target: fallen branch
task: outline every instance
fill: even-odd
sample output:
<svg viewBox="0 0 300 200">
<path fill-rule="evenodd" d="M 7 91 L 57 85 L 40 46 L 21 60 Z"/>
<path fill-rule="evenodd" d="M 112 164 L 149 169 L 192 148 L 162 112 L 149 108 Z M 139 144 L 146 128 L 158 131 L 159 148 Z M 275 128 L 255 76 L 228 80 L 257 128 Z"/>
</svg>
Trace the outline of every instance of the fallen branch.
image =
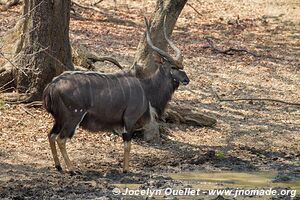
<svg viewBox="0 0 300 200">
<path fill-rule="evenodd" d="M 261 56 L 244 48 L 240 48 L 240 49 L 230 47 L 230 48 L 223 50 L 219 48 L 217 48 L 214 44 L 213 40 L 211 38 L 205 37 L 206 41 L 208 42 L 209 46 L 210 47 L 212 48 L 214 52 L 220 53 L 228 55 L 234 55 L 234 52 L 242 52 L 247 53 L 253 56 L 254 57 L 261 57 Z"/>
<path fill-rule="evenodd" d="M 227 101 L 227 102 L 242 101 L 267 101 L 279 103 L 290 105 L 296 106 L 300 106 L 300 103 L 290 102 L 285 101 L 276 99 L 268 98 L 237 98 L 231 99 L 227 98 L 225 99 L 220 97 L 217 92 L 212 89 L 213 92 L 218 100 L 222 102 Z"/>
</svg>

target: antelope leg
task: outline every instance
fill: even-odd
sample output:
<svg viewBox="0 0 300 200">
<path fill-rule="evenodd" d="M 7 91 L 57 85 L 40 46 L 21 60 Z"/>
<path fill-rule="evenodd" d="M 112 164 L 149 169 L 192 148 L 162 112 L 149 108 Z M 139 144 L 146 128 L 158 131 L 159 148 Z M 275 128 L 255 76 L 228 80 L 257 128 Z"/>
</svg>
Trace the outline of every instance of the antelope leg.
<svg viewBox="0 0 300 200">
<path fill-rule="evenodd" d="M 49 134 L 48 137 L 51 150 L 55 165 L 55 166 L 58 171 L 62 171 L 62 170 L 59 160 L 56 147 L 55 143 L 56 137 L 55 139 L 55 135 L 51 134 Z"/>
<path fill-rule="evenodd" d="M 129 163 L 130 155 L 131 145 L 131 141 L 124 141 L 124 159 L 123 172 L 126 173 L 129 171 Z"/>
<path fill-rule="evenodd" d="M 59 147 L 65 162 L 69 171 L 72 173 L 74 172 L 74 169 L 72 164 L 68 156 L 66 149 L 66 139 L 62 139 L 58 137 L 57 139 L 57 143 Z"/>
</svg>

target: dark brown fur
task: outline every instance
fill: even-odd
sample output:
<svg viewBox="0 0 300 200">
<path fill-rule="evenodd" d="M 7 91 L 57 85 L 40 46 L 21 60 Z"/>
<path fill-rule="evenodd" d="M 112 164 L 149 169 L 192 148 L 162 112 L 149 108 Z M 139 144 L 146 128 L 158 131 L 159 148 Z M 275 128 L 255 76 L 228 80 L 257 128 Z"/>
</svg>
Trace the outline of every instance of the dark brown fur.
<svg viewBox="0 0 300 200">
<path fill-rule="evenodd" d="M 70 126 L 70 130 L 63 132 L 57 130 L 50 134 L 59 134 L 61 138 L 70 138 L 73 136 L 76 126 L 79 125 L 86 129 L 93 131 L 102 130 L 110 130 L 119 129 L 125 127 L 127 132 L 131 132 L 135 129 L 140 128 L 148 122 L 150 118 L 149 106 L 149 102 L 159 116 L 162 114 L 167 104 L 175 90 L 179 85 L 179 81 L 174 81 L 170 74 L 169 69 L 160 65 L 157 70 L 152 76 L 141 79 L 135 77 L 129 73 L 103 74 L 95 72 L 66 72 L 56 78 L 46 87 L 43 97 L 45 106 L 47 110 L 54 118 L 57 129 L 61 128 L 64 126 Z"/>
</svg>

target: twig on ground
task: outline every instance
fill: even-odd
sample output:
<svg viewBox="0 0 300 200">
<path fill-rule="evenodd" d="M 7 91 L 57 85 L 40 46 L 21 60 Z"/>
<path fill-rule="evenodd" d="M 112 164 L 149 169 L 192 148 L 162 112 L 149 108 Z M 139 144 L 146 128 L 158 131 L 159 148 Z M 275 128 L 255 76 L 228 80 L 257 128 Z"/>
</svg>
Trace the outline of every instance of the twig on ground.
<svg viewBox="0 0 300 200">
<path fill-rule="evenodd" d="M 223 50 L 219 48 L 217 48 L 214 44 L 213 40 L 211 38 L 207 37 L 205 37 L 205 38 L 209 45 L 213 50 L 214 51 L 218 53 L 220 53 L 228 55 L 234 55 L 234 52 L 242 52 L 247 53 L 255 57 L 261 57 L 261 55 L 259 55 L 244 48 L 240 48 L 240 49 L 230 47 L 230 48 Z"/>
<path fill-rule="evenodd" d="M 82 5 L 74 1 L 72 1 L 72 5 L 73 4 L 81 8 L 85 9 L 89 9 L 93 10 L 97 12 L 100 12 L 102 15 L 103 13 L 99 8 L 95 7 Z"/>
<path fill-rule="evenodd" d="M 220 97 L 218 93 L 211 88 L 212 91 L 215 95 L 218 100 L 222 102 L 223 101 L 231 102 L 238 101 L 267 101 L 279 103 L 290 105 L 296 106 L 300 106 L 300 103 L 290 102 L 285 101 L 276 99 L 268 98 L 237 98 L 231 99 L 227 98 L 225 99 Z"/>
<path fill-rule="evenodd" d="M 16 66 L 11 60 L 6 57 L 5 56 L 2 52 L 0 52 L 0 56 L 2 57 L 11 64 L 11 66 L 21 71 L 24 75 L 28 77 L 27 73 L 22 69 L 21 68 Z"/>
<path fill-rule="evenodd" d="M 198 15 L 203 16 L 194 6 L 189 3 L 186 4 L 193 9 Z"/>
<path fill-rule="evenodd" d="M 35 117 L 33 113 L 32 113 L 22 106 L 20 106 L 22 110 L 26 111 L 25 112 L 33 117 Z"/>
<path fill-rule="evenodd" d="M 41 101 L 35 101 L 31 102 L 23 105 L 26 107 L 39 107 L 43 106 L 43 102 Z"/>
<path fill-rule="evenodd" d="M 199 4 L 204 3 L 199 0 L 196 0 Z"/>
<path fill-rule="evenodd" d="M 7 91 L 12 91 L 16 89 L 15 87 L 10 87 L 0 90 L 0 93 L 3 93 Z"/>
<path fill-rule="evenodd" d="M 9 81 L 0 87 L 0 92 L 6 91 L 8 89 L 3 89 L 10 84 L 15 81 L 15 78 L 13 78 L 13 79 Z"/>
<path fill-rule="evenodd" d="M 194 94 L 198 94 L 196 92 L 191 89 L 187 87 L 182 87 L 184 88 L 179 89 L 183 91 L 185 90 L 190 92 Z"/>
<path fill-rule="evenodd" d="M 91 5 L 95 6 L 104 1 L 105 0 L 99 0 L 94 3 Z"/>
</svg>

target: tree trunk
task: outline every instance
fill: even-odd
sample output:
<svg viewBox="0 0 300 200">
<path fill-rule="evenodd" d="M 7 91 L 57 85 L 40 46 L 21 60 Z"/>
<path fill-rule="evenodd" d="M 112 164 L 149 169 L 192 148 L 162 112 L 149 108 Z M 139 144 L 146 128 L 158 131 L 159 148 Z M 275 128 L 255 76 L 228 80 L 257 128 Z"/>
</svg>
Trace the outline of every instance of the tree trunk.
<svg viewBox="0 0 300 200">
<path fill-rule="evenodd" d="M 166 23 L 166 27 L 168 36 L 171 35 L 177 20 L 181 12 L 187 1 L 188 0 L 157 0 L 155 11 L 152 17 L 150 26 L 151 26 L 150 30 L 152 38 L 154 45 L 163 50 L 167 50 L 167 42 L 164 38 L 163 31 L 163 25 L 164 17 L 167 16 Z M 136 71 L 137 75 L 141 74 L 148 74 L 154 71 L 155 69 L 154 63 L 152 57 L 152 51 L 147 44 L 145 34 L 139 44 L 135 59 L 136 64 L 134 67 Z"/>
<path fill-rule="evenodd" d="M 181 12 L 187 1 L 188 0 L 157 0 L 155 11 L 152 17 L 151 24 L 150 23 L 151 28 L 150 29 L 152 40 L 155 46 L 163 50 L 167 51 L 167 42 L 164 37 L 163 30 L 164 17 L 166 16 L 166 23 L 167 35 L 170 36 L 173 30 L 177 20 Z M 147 44 L 145 34 L 139 44 L 135 59 L 135 65 L 132 67 L 138 77 L 145 76 L 153 73 L 156 70 L 152 56 L 152 51 Z M 144 133 L 144 140 L 153 143 L 160 143 L 160 136 L 158 123 L 154 120 L 144 127 L 143 135 Z"/>
<path fill-rule="evenodd" d="M 52 79 L 54 77 L 66 70 L 73 70 L 74 68 L 71 59 L 71 50 L 69 40 L 69 31 L 70 9 L 71 0 L 60 1 L 62 0 L 25 0 L 24 3 L 22 18 L 15 28 L 18 33 L 18 37 L 12 50 L 12 52 L 16 55 L 13 59 L 13 61 L 5 65 L 3 72 L 9 75 L 9 68 L 11 68 L 11 73 L 14 80 L 14 86 L 20 93 L 26 93 L 27 101 L 41 100 L 43 89 Z"/>
</svg>

